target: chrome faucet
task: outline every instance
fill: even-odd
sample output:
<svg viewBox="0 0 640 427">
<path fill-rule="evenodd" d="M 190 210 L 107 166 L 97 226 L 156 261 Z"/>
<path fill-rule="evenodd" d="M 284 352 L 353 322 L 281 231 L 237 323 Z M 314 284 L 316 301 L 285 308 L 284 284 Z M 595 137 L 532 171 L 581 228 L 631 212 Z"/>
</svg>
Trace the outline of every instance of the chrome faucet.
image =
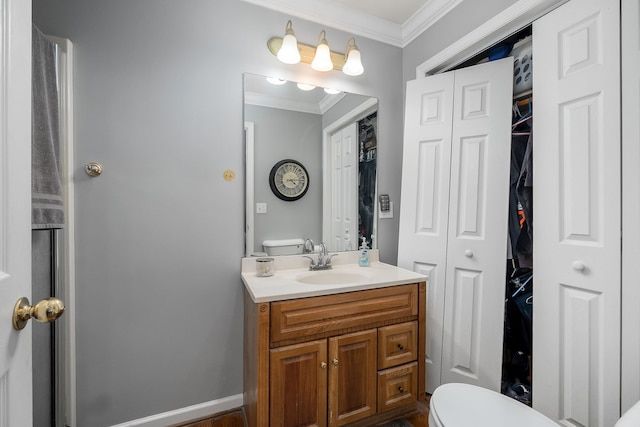
<svg viewBox="0 0 640 427">
<path fill-rule="evenodd" d="M 320 245 L 320 250 L 319 250 L 317 262 L 311 257 L 306 255 L 303 257 L 309 258 L 311 262 L 310 263 L 309 269 L 313 271 L 318 270 L 326 270 L 332 268 L 331 261 L 332 258 L 338 254 L 328 254 L 327 246 L 323 241 Z"/>
</svg>

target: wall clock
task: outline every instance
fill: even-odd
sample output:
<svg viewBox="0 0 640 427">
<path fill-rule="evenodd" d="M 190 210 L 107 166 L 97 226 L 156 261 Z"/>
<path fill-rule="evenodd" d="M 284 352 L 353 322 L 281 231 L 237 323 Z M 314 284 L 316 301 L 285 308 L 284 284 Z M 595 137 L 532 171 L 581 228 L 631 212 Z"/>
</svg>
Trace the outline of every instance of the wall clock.
<svg viewBox="0 0 640 427">
<path fill-rule="evenodd" d="M 299 199 L 304 196 L 308 189 L 309 185 L 309 177 L 307 172 L 303 165 L 299 162 L 291 159 L 287 159 L 277 162 L 270 171 L 269 180 L 270 186 L 274 194 L 279 198 L 286 201 L 294 201 Z"/>
</svg>

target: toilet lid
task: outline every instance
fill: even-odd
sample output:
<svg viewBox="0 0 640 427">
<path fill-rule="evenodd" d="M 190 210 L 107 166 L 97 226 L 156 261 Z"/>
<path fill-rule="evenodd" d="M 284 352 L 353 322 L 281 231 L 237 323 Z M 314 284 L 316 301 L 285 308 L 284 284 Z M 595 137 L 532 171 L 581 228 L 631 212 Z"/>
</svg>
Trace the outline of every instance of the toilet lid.
<svg viewBox="0 0 640 427">
<path fill-rule="evenodd" d="M 476 386 L 458 383 L 440 385 L 432 395 L 430 403 L 430 413 L 439 426 L 446 427 L 463 427 L 467 426 L 482 427 L 555 427 L 559 425 L 526 405 L 511 398 L 493 391 Z"/>
</svg>

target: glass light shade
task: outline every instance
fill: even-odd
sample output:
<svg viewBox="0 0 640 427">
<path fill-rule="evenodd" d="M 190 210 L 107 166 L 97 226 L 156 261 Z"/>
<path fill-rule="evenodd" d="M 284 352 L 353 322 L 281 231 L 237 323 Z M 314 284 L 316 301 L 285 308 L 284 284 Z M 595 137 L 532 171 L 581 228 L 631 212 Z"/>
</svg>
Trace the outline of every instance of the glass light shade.
<svg viewBox="0 0 640 427">
<path fill-rule="evenodd" d="M 296 64 L 300 62 L 301 58 L 298 48 L 297 44 L 297 40 L 292 30 L 288 30 L 286 35 L 284 36 L 280 50 L 278 51 L 277 58 L 282 62 L 288 64 Z"/>
<path fill-rule="evenodd" d="M 348 52 L 347 60 L 342 69 L 343 73 L 347 75 L 353 76 L 357 76 L 363 74 L 364 70 L 361 60 L 361 56 L 360 52 L 357 48 L 353 47 Z"/>
<path fill-rule="evenodd" d="M 316 86 L 308 84 L 301 83 L 297 83 L 297 87 L 301 90 L 305 91 L 309 91 L 315 89 L 316 87 Z"/>
<path fill-rule="evenodd" d="M 333 64 L 331 60 L 330 51 L 328 44 L 326 39 L 322 39 L 320 43 L 318 44 L 314 58 L 311 64 L 312 68 L 317 71 L 329 71 L 333 69 Z"/>
<path fill-rule="evenodd" d="M 275 77 L 266 77 L 266 80 L 270 83 L 276 85 L 282 85 L 288 82 L 285 80 Z"/>
<path fill-rule="evenodd" d="M 324 91 L 328 94 L 332 95 L 341 93 L 341 91 L 339 90 L 334 89 L 330 88 L 324 88 Z"/>
</svg>

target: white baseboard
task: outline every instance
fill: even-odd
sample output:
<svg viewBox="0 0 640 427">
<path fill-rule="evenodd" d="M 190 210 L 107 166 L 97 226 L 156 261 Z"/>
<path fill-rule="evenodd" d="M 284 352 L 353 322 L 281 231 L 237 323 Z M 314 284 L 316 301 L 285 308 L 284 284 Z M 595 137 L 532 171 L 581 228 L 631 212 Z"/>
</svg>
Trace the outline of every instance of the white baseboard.
<svg viewBox="0 0 640 427">
<path fill-rule="evenodd" d="M 204 417 L 218 413 L 241 407 L 243 404 L 243 394 L 235 395 L 174 410 L 119 424 L 111 427 L 163 427 Z"/>
</svg>

